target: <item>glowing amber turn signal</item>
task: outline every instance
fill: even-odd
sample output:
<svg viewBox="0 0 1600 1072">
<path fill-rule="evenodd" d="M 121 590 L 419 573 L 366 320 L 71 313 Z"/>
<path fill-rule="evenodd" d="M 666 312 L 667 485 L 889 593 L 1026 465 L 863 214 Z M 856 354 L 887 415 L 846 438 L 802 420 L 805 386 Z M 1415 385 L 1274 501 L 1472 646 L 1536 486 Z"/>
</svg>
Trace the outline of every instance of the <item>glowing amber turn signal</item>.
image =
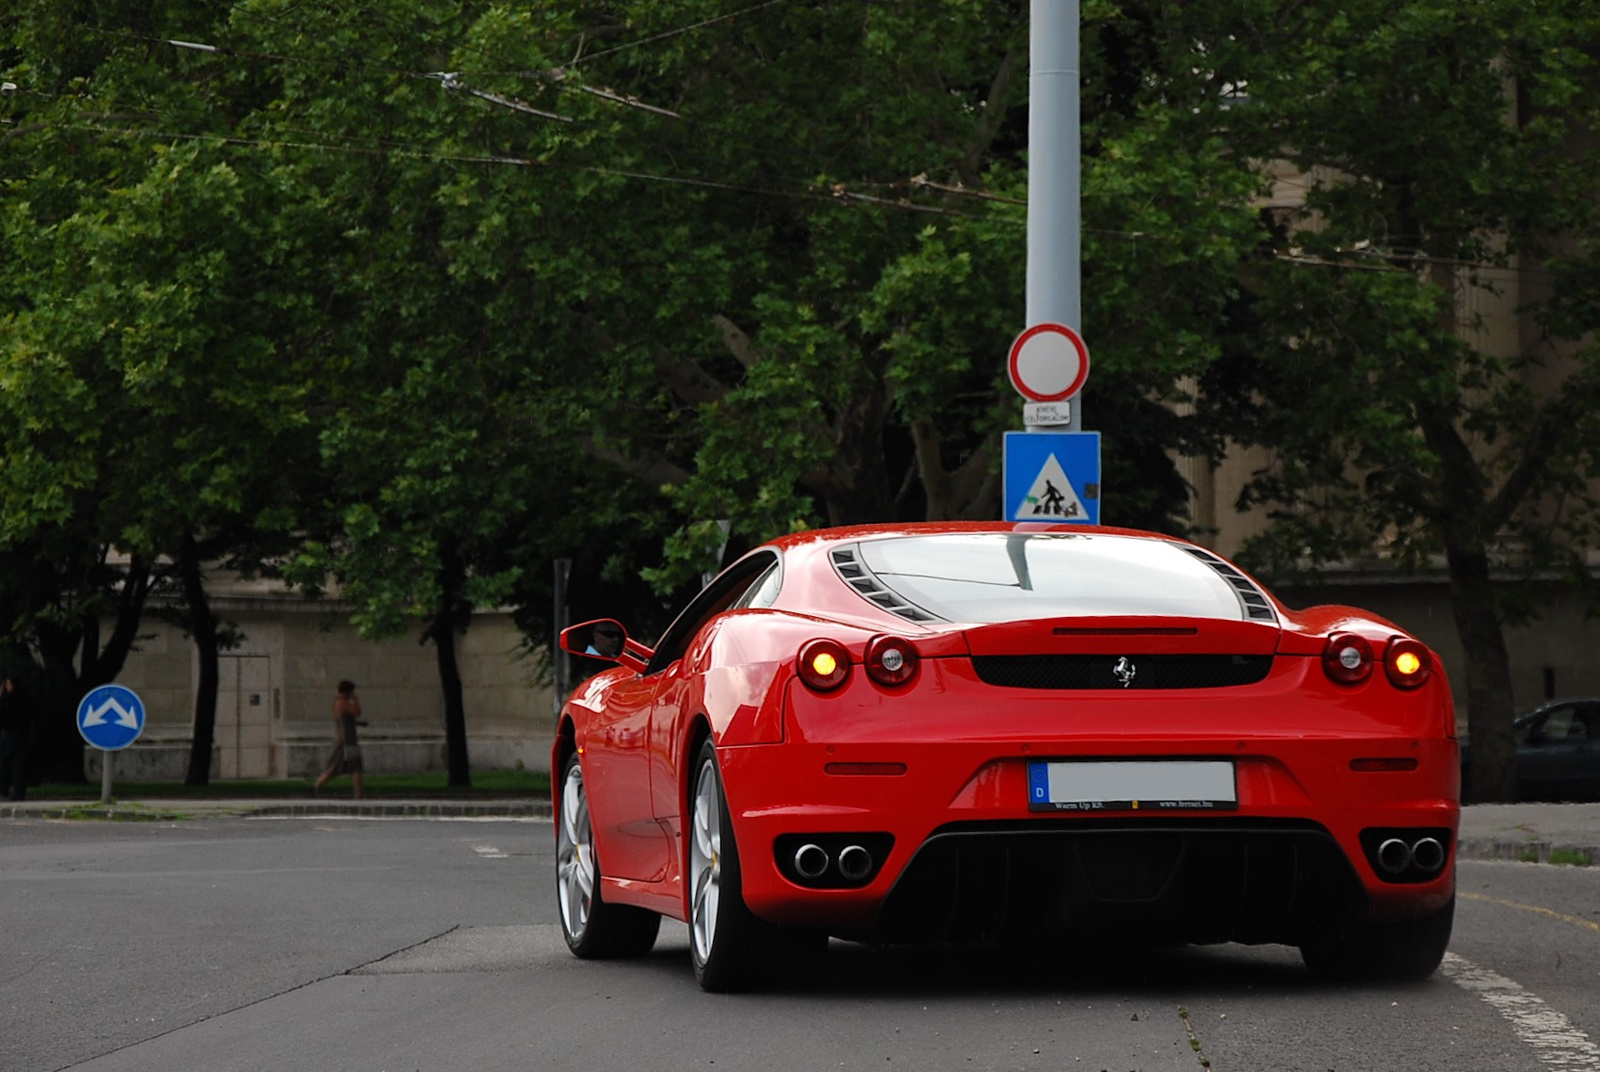
<svg viewBox="0 0 1600 1072">
<path fill-rule="evenodd" d="M 1401 689 L 1415 689 L 1424 684 L 1431 677 L 1432 659 L 1426 647 L 1416 640 L 1402 637 L 1393 637 L 1389 643 L 1384 658 L 1385 671 L 1392 684 Z"/>
<path fill-rule="evenodd" d="M 838 688 L 844 684 L 849 675 L 851 667 L 851 657 L 849 652 L 839 641 L 819 638 L 808 642 L 801 647 L 797 660 L 798 675 L 808 688 L 818 692 L 827 692 Z"/>
</svg>

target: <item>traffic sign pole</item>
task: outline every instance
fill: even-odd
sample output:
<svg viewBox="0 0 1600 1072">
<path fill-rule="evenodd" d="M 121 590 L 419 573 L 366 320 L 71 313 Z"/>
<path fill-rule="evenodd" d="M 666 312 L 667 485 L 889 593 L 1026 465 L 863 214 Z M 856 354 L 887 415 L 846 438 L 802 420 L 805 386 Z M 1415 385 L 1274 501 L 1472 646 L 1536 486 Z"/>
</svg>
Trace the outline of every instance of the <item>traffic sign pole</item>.
<svg viewBox="0 0 1600 1072">
<path fill-rule="evenodd" d="M 1026 304 L 1025 326 L 1054 322 L 1082 330 L 1081 299 L 1080 0 L 1030 0 L 1030 50 Z M 1076 427 L 1083 428 L 1083 411 L 1079 402 Z"/>
<path fill-rule="evenodd" d="M 110 804 L 112 798 L 115 753 L 130 746 L 141 734 L 145 721 L 145 707 L 135 692 L 121 685 L 110 684 L 97 687 L 84 696 L 77 709 L 77 727 L 86 743 L 102 751 L 102 803 Z"/>
</svg>

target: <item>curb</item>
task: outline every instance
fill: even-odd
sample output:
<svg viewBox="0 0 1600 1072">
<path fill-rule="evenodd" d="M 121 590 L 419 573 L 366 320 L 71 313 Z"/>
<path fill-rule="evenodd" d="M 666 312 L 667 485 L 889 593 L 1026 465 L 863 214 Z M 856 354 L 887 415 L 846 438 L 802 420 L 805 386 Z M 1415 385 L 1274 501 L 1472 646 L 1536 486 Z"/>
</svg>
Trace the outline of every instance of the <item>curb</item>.
<svg viewBox="0 0 1600 1072">
<path fill-rule="evenodd" d="M 1600 848 L 1556 843 L 1540 840 L 1527 840 L 1517 841 L 1501 839 L 1463 838 L 1458 841 L 1457 855 L 1459 859 L 1490 861 L 1507 861 L 1585 867 L 1600 865 Z"/>
<path fill-rule="evenodd" d="M 554 811 L 549 801 L 422 802 L 412 801 L 382 802 L 309 799 L 304 801 L 279 803 L 206 801 L 146 803 L 135 801 L 106 804 L 99 802 L 53 802 L 42 804 L 0 804 L 0 819 L 147 821 L 185 821 L 211 818 L 296 817 L 414 818 L 474 818 L 549 819 Z"/>
</svg>

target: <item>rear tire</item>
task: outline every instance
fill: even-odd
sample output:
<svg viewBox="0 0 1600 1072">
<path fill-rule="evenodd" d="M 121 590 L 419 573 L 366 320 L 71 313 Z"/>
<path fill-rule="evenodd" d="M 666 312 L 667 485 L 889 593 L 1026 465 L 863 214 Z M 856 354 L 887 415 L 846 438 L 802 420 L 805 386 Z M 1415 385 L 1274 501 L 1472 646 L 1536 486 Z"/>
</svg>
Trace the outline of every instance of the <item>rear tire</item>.
<svg viewBox="0 0 1600 1072">
<path fill-rule="evenodd" d="M 590 818 L 586 786 L 578 756 L 573 754 L 563 768 L 560 812 L 557 819 L 557 894 L 564 940 L 573 954 L 584 959 L 603 959 L 642 956 L 654 946 L 662 917 L 655 913 L 638 907 L 605 903 L 601 893 L 601 877 Z"/>
<path fill-rule="evenodd" d="M 702 745 L 694 769 L 690 801 L 691 820 L 688 845 L 689 911 L 692 959 L 696 980 L 708 992 L 736 992 L 784 978 L 800 981 L 817 970 L 826 948 L 828 937 L 822 933 L 777 927 L 754 916 L 743 901 L 740 859 L 713 746 L 709 740 Z"/>
<path fill-rule="evenodd" d="M 1319 978 L 1341 981 L 1419 981 L 1430 977 L 1441 963 L 1452 933 L 1455 901 L 1453 897 L 1446 906 L 1433 914 L 1415 919 L 1377 923 L 1340 939 L 1302 944 L 1301 955 L 1309 971 Z"/>
</svg>

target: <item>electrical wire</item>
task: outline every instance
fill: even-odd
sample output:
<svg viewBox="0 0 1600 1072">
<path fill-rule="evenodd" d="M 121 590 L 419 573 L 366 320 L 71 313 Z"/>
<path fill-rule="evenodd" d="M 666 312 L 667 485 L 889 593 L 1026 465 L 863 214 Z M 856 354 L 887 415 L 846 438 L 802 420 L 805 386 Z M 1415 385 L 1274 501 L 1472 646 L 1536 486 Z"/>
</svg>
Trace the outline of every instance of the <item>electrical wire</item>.
<svg viewBox="0 0 1600 1072">
<path fill-rule="evenodd" d="M 368 146 L 324 140 L 265 139 L 84 124 L 59 124 L 65 127 L 133 137 L 211 142 L 235 148 L 292 149 L 433 160 L 451 163 L 570 169 L 604 176 L 758 196 L 829 202 L 1021 225 L 1019 220 L 966 213 L 941 206 L 918 203 L 907 197 L 881 197 L 862 191 L 875 189 L 893 191 L 933 190 L 945 195 L 1013 206 L 1026 206 L 1027 200 L 930 180 L 925 172 L 898 181 L 817 184 L 797 182 L 792 189 L 747 186 L 692 177 L 610 167 L 538 160 L 517 155 L 456 153 L 398 142 Z M 312 64 L 435 81 L 449 93 L 465 94 L 510 110 L 554 122 L 575 123 L 574 117 L 540 109 L 509 95 L 483 90 L 465 83 L 463 71 L 419 71 L 397 67 L 243 49 L 103 28 L 100 33 L 214 55 L 263 60 L 281 64 Z M 1383 260 L 1383 265 L 1359 265 L 1350 260 L 1309 256 L 1291 251 L 1273 251 L 1274 258 L 1295 265 L 1378 271 L 1409 271 L 1402 264 L 1438 264 L 1512 276 L 1537 269 L 1429 256 L 1422 253 L 1368 248 L 1334 251 L 1343 258 L 1363 257 Z M 537 77 L 561 89 L 583 92 L 617 104 L 674 119 L 684 119 L 680 114 L 607 89 L 570 83 L 564 67 L 541 71 L 501 71 L 502 76 Z M 568 67 L 657 42 L 774 7 L 789 0 L 768 0 L 754 5 L 570 60 Z M 1083 233 L 1139 240 L 1171 240 L 1173 236 L 1088 228 Z M 1307 189 L 1305 178 L 1285 176 L 1275 179 L 1275 188 Z"/>
<path fill-rule="evenodd" d="M 629 169 L 542 160 L 508 155 L 451 152 L 400 142 L 383 142 L 367 145 L 321 140 L 250 138 L 233 135 L 191 133 L 84 123 L 57 123 L 53 127 L 135 138 L 212 143 L 223 147 L 274 151 L 289 150 L 342 153 L 364 157 L 414 159 L 459 164 L 576 171 L 603 177 L 657 183 L 759 197 L 841 204 L 862 208 L 907 211 L 1020 227 L 1025 226 L 1025 217 L 983 216 L 897 199 L 877 197 L 852 191 L 838 183 L 825 188 L 793 189 L 748 186 L 689 177 L 658 174 Z M 1551 276 L 1551 270 L 1541 265 L 1503 265 L 1371 250 L 1340 250 L 1345 257 L 1378 257 L 1391 263 L 1363 265 L 1352 260 L 1308 255 L 1291 251 L 1272 250 L 1271 258 L 1293 266 L 1414 275 L 1403 263 L 1416 262 L 1464 268 L 1508 279 Z M 1132 232 L 1085 227 L 1082 232 L 1103 237 L 1168 242 L 1178 240 L 1178 236 L 1152 232 Z M 1027 202 L 1012 198 L 990 197 L 1003 204 L 1025 206 Z M 915 177 L 902 185 L 920 186 Z"/>
<path fill-rule="evenodd" d="M 696 30 L 757 12 L 790 1 L 788 0 L 764 0 L 764 2 L 730 13 L 704 20 L 635 41 L 576 58 L 570 62 L 574 65 L 590 61 L 631 49 L 640 47 Z"/>
<path fill-rule="evenodd" d="M 120 30 L 98 30 L 104 35 L 148 42 L 213 55 L 297 65 L 315 64 L 345 71 L 362 71 L 434 81 L 451 94 L 467 95 L 507 109 L 545 120 L 567 124 L 581 122 L 574 117 L 538 108 L 519 98 L 478 88 L 466 82 L 466 71 L 419 71 L 390 65 L 354 63 L 346 59 L 331 59 L 238 48 Z M 962 186 L 933 183 L 924 173 L 909 180 L 840 183 L 829 187 L 835 197 L 871 204 L 873 196 L 859 191 L 876 189 L 900 192 L 927 189 L 954 196 L 1016 204 L 1023 203 Z M 539 78 L 561 90 L 582 92 L 619 105 L 682 121 L 682 114 L 606 88 L 571 82 L 565 68 L 547 70 L 500 72 L 504 75 Z M 769 8 L 788 0 L 770 0 L 729 14 L 701 21 L 583 58 L 588 59 L 644 45 Z M 901 208 L 944 215 L 971 216 L 949 208 L 921 204 L 903 196 L 896 199 L 879 199 Z M 703 121 L 687 120 L 706 127 Z"/>
<path fill-rule="evenodd" d="M 569 170 L 610 177 L 757 196 L 855 205 L 919 212 L 988 222 L 988 217 L 897 199 L 879 198 L 838 188 L 804 190 L 749 186 L 685 176 L 674 176 L 621 168 L 552 161 L 499 154 L 477 154 L 450 152 L 396 142 L 367 147 L 346 142 L 256 138 L 210 133 L 196 133 L 84 123 L 56 123 L 52 127 L 143 139 L 202 142 L 236 148 L 275 150 L 288 149 L 343 153 L 372 157 L 392 157 L 478 165 L 501 165 L 552 170 Z"/>
</svg>

